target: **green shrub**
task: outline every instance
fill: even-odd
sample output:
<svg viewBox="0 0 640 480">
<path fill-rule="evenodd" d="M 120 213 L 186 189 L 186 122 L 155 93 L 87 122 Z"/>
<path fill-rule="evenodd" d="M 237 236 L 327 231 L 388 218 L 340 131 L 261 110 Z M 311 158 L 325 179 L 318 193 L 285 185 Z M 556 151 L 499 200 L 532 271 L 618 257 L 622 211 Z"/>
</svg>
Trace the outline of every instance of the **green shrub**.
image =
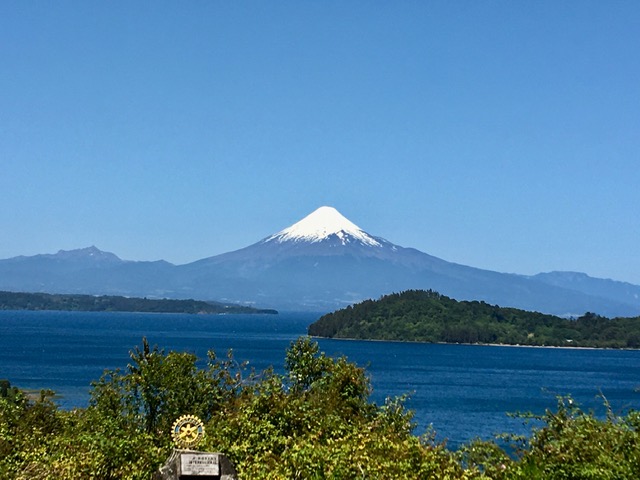
<svg viewBox="0 0 640 480">
<path fill-rule="evenodd" d="M 511 456 L 494 441 L 475 441 L 454 453 L 434 441 L 435 435 L 413 436 L 412 414 L 405 407 L 402 398 L 390 399 L 383 405 L 376 405 L 369 400 L 371 385 L 364 370 L 343 358 L 330 358 L 319 352 L 318 345 L 305 337 L 292 343 L 285 356 L 285 373 L 281 375 L 270 369 L 256 374 L 235 361 L 231 352 L 222 360 L 210 351 L 205 367 L 197 368 L 195 355 L 152 349 L 144 339 L 142 346 L 131 351 L 131 362 L 124 371 L 108 371 L 93 385 L 89 408 L 70 411 L 60 410 L 46 391 L 34 399 L 4 382 L 0 397 L 0 478 L 21 479 L 118 479 L 135 480 L 150 479 L 171 453 L 170 427 L 181 414 L 197 415 L 206 422 L 206 435 L 200 449 L 222 452 L 231 458 L 242 479 L 479 479 L 640 479 L 640 414 L 634 411 L 616 416 L 605 401 L 606 419 L 581 410 L 570 397 L 559 398 L 557 409 L 536 418 L 541 422 L 530 438 L 513 438 L 518 444 Z"/>
</svg>

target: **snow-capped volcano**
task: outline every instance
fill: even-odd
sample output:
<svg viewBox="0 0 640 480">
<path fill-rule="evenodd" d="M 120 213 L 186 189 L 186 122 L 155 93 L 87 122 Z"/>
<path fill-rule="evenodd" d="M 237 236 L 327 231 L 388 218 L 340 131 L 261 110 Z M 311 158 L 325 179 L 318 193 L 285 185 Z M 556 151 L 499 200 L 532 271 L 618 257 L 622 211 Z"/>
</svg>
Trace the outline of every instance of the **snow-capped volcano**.
<svg viewBox="0 0 640 480">
<path fill-rule="evenodd" d="M 187 298 L 222 301 L 226 303 L 246 303 L 279 309 L 328 311 L 370 298 L 410 289 L 430 289 L 459 300 L 479 300 L 494 304 L 563 315 L 577 316 L 588 311 L 610 316 L 636 316 L 640 307 L 639 286 L 581 277 L 564 273 L 539 275 L 532 277 L 500 273 L 452 263 L 412 248 L 397 245 L 381 237 L 368 234 L 333 208 L 324 206 L 292 225 L 249 246 L 182 265 L 173 265 L 166 262 L 138 262 L 121 260 L 113 254 L 102 252 L 94 247 L 55 254 L 0 260 L 0 290 L 30 292 L 107 294 L 169 298 Z"/>
<path fill-rule="evenodd" d="M 280 243 L 290 241 L 300 241 L 313 243 L 325 241 L 336 237 L 344 246 L 354 240 L 369 246 L 376 247 L 380 247 L 383 245 L 373 237 L 339 213 L 334 207 L 324 206 L 319 208 L 298 222 L 283 230 L 265 239 L 264 242 L 270 242 L 274 241 Z"/>
</svg>

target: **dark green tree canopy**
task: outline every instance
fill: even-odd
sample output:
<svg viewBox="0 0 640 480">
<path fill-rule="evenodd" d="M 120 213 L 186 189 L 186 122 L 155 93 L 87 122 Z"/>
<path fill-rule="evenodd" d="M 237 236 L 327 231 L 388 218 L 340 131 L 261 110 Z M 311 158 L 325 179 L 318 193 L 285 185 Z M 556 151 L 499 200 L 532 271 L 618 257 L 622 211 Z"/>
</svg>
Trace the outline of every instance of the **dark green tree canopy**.
<svg viewBox="0 0 640 480">
<path fill-rule="evenodd" d="M 431 290 L 410 290 L 385 296 L 377 300 L 369 300 L 323 316 L 309 327 L 309 335 L 321 337 L 430 342 L 586 347 L 621 348 L 640 348 L 640 317 L 610 319 L 588 312 L 575 320 L 512 308 L 508 308 L 477 301 L 457 301 Z"/>
</svg>

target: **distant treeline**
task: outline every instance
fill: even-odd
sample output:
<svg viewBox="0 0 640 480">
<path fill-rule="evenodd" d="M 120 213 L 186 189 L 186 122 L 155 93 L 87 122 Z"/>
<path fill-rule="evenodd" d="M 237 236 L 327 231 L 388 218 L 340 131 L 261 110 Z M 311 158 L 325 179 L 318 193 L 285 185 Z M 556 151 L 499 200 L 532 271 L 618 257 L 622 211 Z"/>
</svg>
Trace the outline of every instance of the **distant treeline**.
<svg viewBox="0 0 640 480">
<path fill-rule="evenodd" d="M 640 317 L 611 319 L 588 312 L 576 319 L 568 319 L 546 314 L 496 306 L 477 301 L 457 301 L 433 291 L 411 290 L 385 296 L 377 300 L 368 300 L 323 316 L 309 327 L 309 335 L 320 337 L 456 343 L 465 343 L 612 348 L 640 348 Z"/>
<path fill-rule="evenodd" d="M 46 310 L 69 311 L 85 311 L 96 312 L 100 311 L 121 312 L 211 314 L 219 314 L 226 313 L 231 314 L 264 313 L 277 314 L 277 310 L 265 309 L 259 309 L 238 305 L 191 300 L 133 298 L 118 296 L 101 296 L 66 294 L 29 293 L 0 291 L 0 310 Z"/>
</svg>

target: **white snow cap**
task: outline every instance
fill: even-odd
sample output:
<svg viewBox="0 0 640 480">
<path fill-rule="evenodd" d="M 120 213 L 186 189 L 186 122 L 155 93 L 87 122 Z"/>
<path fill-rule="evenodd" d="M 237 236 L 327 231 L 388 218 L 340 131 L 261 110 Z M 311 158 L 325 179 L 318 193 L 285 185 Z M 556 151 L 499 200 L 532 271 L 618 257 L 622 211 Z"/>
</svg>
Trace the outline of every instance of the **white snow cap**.
<svg viewBox="0 0 640 480">
<path fill-rule="evenodd" d="M 349 241 L 348 236 L 352 237 L 369 246 L 381 246 L 381 244 L 341 214 L 334 207 L 324 206 L 319 208 L 298 222 L 266 239 L 267 241 L 271 240 L 275 240 L 279 242 L 290 241 L 299 241 L 318 242 L 327 238 L 331 235 L 336 235 L 341 239 L 343 244 Z"/>
</svg>

